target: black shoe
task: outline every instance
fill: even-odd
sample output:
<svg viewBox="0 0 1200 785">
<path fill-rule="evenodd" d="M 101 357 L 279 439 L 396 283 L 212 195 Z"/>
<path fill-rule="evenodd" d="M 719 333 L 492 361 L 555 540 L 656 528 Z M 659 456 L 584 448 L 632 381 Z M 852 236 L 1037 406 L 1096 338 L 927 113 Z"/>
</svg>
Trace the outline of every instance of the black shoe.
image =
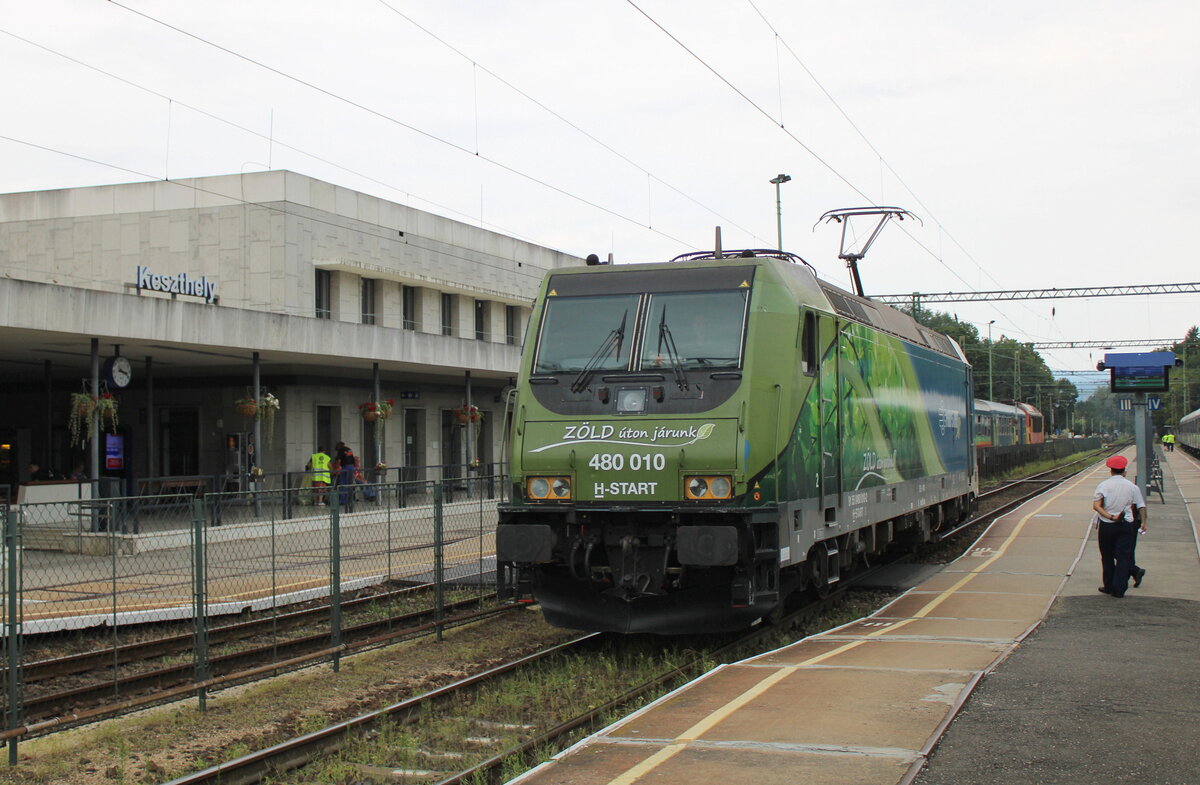
<svg viewBox="0 0 1200 785">
<path fill-rule="evenodd" d="M 1108 594 L 1112 594 L 1111 593 L 1106 587 L 1100 586 L 1102 587 L 1098 587 L 1098 591 L 1102 593 Z"/>
<path fill-rule="evenodd" d="M 1142 568 L 1137 568 L 1133 575 L 1133 584 L 1134 588 L 1139 588 L 1146 573 L 1146 570 Z"/>
</svg>

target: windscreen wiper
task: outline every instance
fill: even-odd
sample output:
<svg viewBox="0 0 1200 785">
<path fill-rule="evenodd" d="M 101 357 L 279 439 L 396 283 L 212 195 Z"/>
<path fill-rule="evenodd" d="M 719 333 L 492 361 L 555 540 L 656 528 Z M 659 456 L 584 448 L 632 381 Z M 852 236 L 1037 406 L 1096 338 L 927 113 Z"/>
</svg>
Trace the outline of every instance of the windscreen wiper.
<svg viewBox="0 0 1200 785">
<path fill-rule="evenodd" d="M 660 355 L 665 344 L 667 348 L 667 353 L 675 376 L 675 380 L 681 390 L 686 391 L 689 387 L 673 337 L 666 321 L 666 309 L 665 304 L 660 321 L 657 351 Z"/>
<path fill-rule="evenodd" d="M 628 308 L 623 315 L 620 325 L 615 329 L 611 331 L 580 372 L 573 381 L 570 390 L 574 393 L 579 393 L 586 389 L 591 377 L 600 364 L 615 350 L 618 358 L 620 353 L 625 331 Z"/>
</svg>

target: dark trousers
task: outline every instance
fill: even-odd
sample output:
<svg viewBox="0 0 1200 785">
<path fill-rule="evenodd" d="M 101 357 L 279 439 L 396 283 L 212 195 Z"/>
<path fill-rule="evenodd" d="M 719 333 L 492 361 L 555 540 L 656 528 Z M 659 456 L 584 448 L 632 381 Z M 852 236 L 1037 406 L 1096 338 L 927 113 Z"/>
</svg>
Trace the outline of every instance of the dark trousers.
<svg viewBox="0 0 1200 785">
<path fill-rule="evenodd" d="M 341 467 L 339 474 L 339 488 L 340 502 L 342 506 L 348 509 L 353 509 L 355 465 Z"/>
<path fill-rule="evenodd" d="M 1122 520 L 1118 522 L 1100 521 L 1098 531 L 1098 541 L 1102 564 L 1103 586 L 1112 596 L 1121 597 L 1126 593 L 1129 579 L 1134 569 L 1133 555 L 1138 524 Z"/>
</svg>

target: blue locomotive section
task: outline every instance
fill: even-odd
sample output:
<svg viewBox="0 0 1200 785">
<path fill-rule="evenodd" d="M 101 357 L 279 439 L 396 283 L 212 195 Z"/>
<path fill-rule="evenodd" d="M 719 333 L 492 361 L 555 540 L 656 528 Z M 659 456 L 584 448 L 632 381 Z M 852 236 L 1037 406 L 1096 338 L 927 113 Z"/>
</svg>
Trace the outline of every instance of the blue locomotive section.
<svg viewBox="0 0 1200 785">
<path fill-rule="evenodd" d="M 925 413 L 933 440 L 947 472 L 967 471 L 974 456 L 970 439 L 969 419 L 971 412 L 971 401 L 964 364 L 951 362 L 944 356 L 922 347 L 909 345 L 908 350 L 926 408 Z"/>
</svg>

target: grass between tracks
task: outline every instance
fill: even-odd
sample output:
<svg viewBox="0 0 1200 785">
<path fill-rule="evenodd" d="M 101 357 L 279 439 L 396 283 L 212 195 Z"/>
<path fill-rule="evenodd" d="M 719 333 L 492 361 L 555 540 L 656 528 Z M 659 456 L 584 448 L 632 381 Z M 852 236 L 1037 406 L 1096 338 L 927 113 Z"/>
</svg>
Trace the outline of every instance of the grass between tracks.
<svg viewBox="0 0 1200 785">
<path fill-rule="evenodd" d="M 718 661 L 709 651 L 723 642 L 721 636 L 662 637 L 640 636 L 612 639 L 599 651 L 567 653 L 491 683 L 406 725 L 385 724 L 360 731 L 340 750 L 278 780 L 270 780 L 271 785 L 310 783 L 322 785 L 393 781 L 398 770 L 408 772 L 405 782 L 433 782 L 474 765 L 501 750 L 511 748 L 535 733 L 591 711 L 674 668 L 686 668 L 678 679 L 612 710 L 588 728 L 582 728 L 555 746 L 536 750 L 528 757 L 512 757 L 504 761 L 500 777 L 504 782 L 592 732 L 619 719 L 723 662 L 736 660 L 781 647 L 807 635 L 860 618 L 885 603 L 888 595 L 855 591 L 837 601 L 830 609 L 805 621 L 802 627 L 780 628 Z M 488 779 L 480 773 L 477 784 L 485 785 Z"/>
<path fill-rule="evenodd" d="M 22 743 L 17 767 L 0 767 L 0 783 L 18 785 L 109 785 L 113 783 L 158 783 L 401 700 L 572 636 L 543 624 L 540 614 L 526 611 L 447 631 L 442 644 L 426 638 L 344 659 L 336 675 L 327 664 L 265 682 L 211 694 L 206 712 L 199 711 L 195 699 Z"/>
<path fill-rule="evenodd" d="M 402 700 L 573 636 L 570 632 L 547 627 L 538 612 L 525 611 L 449 631 L 440 645 L 431 639 L 410 642 L 346 658 L 338 674 L 325 665 L 264 682 L 211 694 L 207 712 L 200 712 L 193 700 L 22 743 L 17 767 L 0 767 L 0 785 L 95 785 L 159 783 Z M 513 724 L 524 724 L 552 703 L 563 716 L 604 702 L 624 685 L 644 680 L 656 667 L 643 654 L 618 651 L 600 661 L 577 658 L 572 665 L 543 679 L 515 680 L 482 698 Z M 306 782 L 335 783 L 362 781 L 364 764 L 416 760 L 417 748 L 410 729 L 393 724 L 371 729 L 352 746 L 298 775 Z M 791 631 L 783 630 L 759 647 L 764 651 L 860 617 L 883 603 L 883 595 L 854 592 L 837 607 Z M 462 708 L 460 728 L 452 717 L 445 730 L 454 740 L 478 734 Z M 605 725 L 633 709 L 627 706 L 603 720 Z M 513 761 L 509 777 L 523 770 L 526 763 Z M 385 746 L 392 751 L 386 760 L 379 751 Z M 558 749 L 539 751 L 545 759 Z M 300 781 L 287 776 L 278 782 Z"/>
<path fill-rule="evenodd" d="M 1088 450 L 1074 453 L 1062 458 L 1047 458 L 1020 465 L 1004 472 L 998 477 L 992 480 L 988 488 L 994 487 L 1008 481 L 1017 480 L 1036 474 L 1056 468 L 1094 454 L 1094 451 Z"/>
</svg>

